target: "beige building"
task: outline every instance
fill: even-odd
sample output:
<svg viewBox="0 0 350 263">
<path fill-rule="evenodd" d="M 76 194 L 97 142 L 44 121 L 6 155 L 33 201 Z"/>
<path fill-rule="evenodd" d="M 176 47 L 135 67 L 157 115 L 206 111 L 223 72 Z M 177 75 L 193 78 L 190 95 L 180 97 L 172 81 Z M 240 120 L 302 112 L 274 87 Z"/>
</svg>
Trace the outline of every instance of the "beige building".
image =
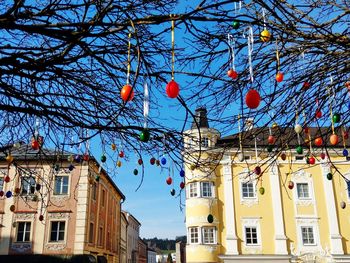
<svg viewBox="0 0 350 263">
<path fill-rule="evenodd" d="M 125 213 L 122 212 L 121 215 L 121 228 L 120 247 L 120 262 L 122 263 L 126 263 L 127 261 L 127 232 L 128 222 Z"/>
<path fill-rule="evenodd" d="M 130 263 L 135 263 L 139 261 L 138 251 L 139 249 L 139 232 L 141 224 L 135 217 L 128 212 L 124 211 L 121 212 L 124 213 L 128 223 L 127 228 L 127 262 Z"/>
<path fill-rule="evenodd" d="M 102 262 L 119 262 L 119 246 L 120 234 L 121 202 L 125 197 L 112 180 L 105 172 L 94 158 L 90 156 L 72 155 L 68 153 L 56 152 L 44 149 L 34 151 L 31 146 L 23 145 L 19 147 L 10 149 L 13 162 L 10 157 L 0 159 L 0 239 L 0 255 L 13 254 L 40 254 L 66 256 L 84 254 L 91 254 L 95 260 Z"/>
</svg>

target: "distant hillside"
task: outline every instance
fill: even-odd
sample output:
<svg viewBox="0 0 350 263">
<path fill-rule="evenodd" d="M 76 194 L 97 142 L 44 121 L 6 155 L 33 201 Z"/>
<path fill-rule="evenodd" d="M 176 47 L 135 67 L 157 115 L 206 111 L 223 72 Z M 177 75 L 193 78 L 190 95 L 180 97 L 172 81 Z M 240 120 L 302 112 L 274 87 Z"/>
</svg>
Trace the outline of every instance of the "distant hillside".
<svg viewBox="0 0 350 263">
<path fill-rule="evenodd" d="M 148 244 L 149 244 L 149 242 L 151 247 L 155 246 L 161 250 L 175 250 L 175 243 L 179 241 L 186 242 L 186 236 L 182 236 L 180 237 L 176 237 L 176 240 L 166 239 L 158 239 L 157 237 L 151 238 L 143 238 L 143 241 L 147 243 Z"/>
</svg>

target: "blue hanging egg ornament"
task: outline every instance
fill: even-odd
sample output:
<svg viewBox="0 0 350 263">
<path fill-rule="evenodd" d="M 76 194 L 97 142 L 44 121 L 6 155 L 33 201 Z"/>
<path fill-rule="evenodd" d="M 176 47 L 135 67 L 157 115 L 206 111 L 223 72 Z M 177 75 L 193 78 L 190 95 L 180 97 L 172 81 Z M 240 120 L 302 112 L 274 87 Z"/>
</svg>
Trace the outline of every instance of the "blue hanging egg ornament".
<svg viewBox="0 0 350 263">
<path fill-rule="evenodd" d="M 161 164 L 164 165 L 168 162 L 167 161 L 165 157 L 162 157 L 161 160 Z"/>
<path fill-rule="evenodd" d="M 68 168 L 70 172 L 71 171 L 74 169 L 74 165 L 70 164 Z"/>
<path fill-rule="evenodd" d="M 78 154 L 74 156 L 74 159 L 76 163 L 80 163 L 81 161 L 81 156 Z"/>
<path fill-rule="evenodd" d="M 180 176 L 183 177 L 185 176 L 185 172 L 182 168 L 180 171 Z"/>
<path fill-rule="evenodd" d="M 176 192 L 175 189 L 172 189 L 170 192 L 172 196 L 174 196 Z"/>
<path fill-rule="evenodd" d="M 343 151 L 343 156 L 346 157 L 348 156 L 348 151 L 349 150 L 345 149 Z"/>
<path fill-rule="evenodd" d="M 12 196 L 12 192 L 11 191 L 7 191 L 6 193 L 6 197 L 9 198 L 13 197 Z"/>
</svg>

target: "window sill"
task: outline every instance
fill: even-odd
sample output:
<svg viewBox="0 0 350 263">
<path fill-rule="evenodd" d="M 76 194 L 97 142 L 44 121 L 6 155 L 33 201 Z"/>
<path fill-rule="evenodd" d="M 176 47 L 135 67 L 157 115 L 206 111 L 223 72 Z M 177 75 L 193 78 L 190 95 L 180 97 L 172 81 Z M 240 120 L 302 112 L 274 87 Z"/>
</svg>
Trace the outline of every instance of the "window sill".
<svg viewBox="0 0 350 263">
<path fill-rule="evenodd" d="M 31 243 L 31 241 L 14 241 L 15 244 L 26 244 Z"/>
<path fill-rule="evenodd" d="M 61 194 L 57 193 L 53 193 L 54 196 L 69 196 L 69 194 L 67 193 L 63 193 Z"/>
<path fill-rule="evenodd" d="M 65 244 L 66 243 L 65 240 L 61 240 L 57 241 L 48 241 L 48 244 Z"/>
<path fill-rule="evenodd" d="M 315 243 L 313 244 L 303 244 L 303 246 L 308 247 L 315 247 L 318 245 Z"/>
</svg>

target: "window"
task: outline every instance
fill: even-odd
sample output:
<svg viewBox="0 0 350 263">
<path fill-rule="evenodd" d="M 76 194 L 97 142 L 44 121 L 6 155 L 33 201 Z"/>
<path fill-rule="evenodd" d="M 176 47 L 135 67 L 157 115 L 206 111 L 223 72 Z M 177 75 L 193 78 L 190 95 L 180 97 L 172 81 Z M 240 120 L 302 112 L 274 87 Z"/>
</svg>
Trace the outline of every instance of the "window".
<svg viewBox="0 0 350 263">
<path fill-rule="evenodd" d="M 21 194 L 24 195 L 34 194 L 35 190 L 35 187 L 36 183 L 34 177 L 30 176 L 22 176 L 21 179 Z"/>
<path fill-rule="evenodd" d="M 295 160 L 303 160 L 304 158 L 304 156 L 300 155 L 302 156 L 295 156 Z"/>
<path fill-rule="evenodd" d="M 252 182 L 248 182 L 246 183 L 242 183 L 242 194 L 243 198 L 255 198 L 256 195 L 255 190 L 254 184 Z"/>
<path fill-rule="evenodd" d="M 257 245 L 258 243 L 257 232 L 257 228 L 255 227 L 245 227 L 245 231 L 246 245 Z"/>
<path fill-rule="evenodd" d="M 309 226 L 307 227 L 301 227 L 302 236 L 302 240 L 304 245 L 315 245 L 315 243 L 313 227 L 309 227 Z"/>
<path fill-rule="evenodd" d="M 105 205 L 105 190 L 102 190 L 101 204 L 102 207 L 106 206 Z"/>
<path fill-rule="evenodd" d="M 297 183 L 297 190 L 298 198 L 301 199 L 305 199 L 310 198 L 309 193 L 308 183 Z"/>
<path fill-rule="evenodd" d="M 347 191 L 349 199 L 350 197 L 350 181 L 346 181 L 347 187 Z M 1 191 L 1 187 L 0 189 Z"/>
<path fill-rule="evenodd" d="M 55 242 L 62 241 L 64 240 L 65 232 L 65 221 L 53 221 L 52 220 L 51 225 L 50 242 Z"/>
<path fill-rule="evenodd" d="M 92 185 L 92 199 L 95 200 L 96 200 L 97 192 L 97 184 L 94 182 Z"/>
<path fill-rule="evenodd" d="M 69 180 L 69 176 L 55 176 L 55 180 L 54 193 L 56 195 L 64 195 L 68 194 L 68 188 Z"/>
<path fill-rule="evenodd" d="M 203 227 L 202 229 L 203 239 L 203 243 L 206 244 L 215 244 L 215 227 Z"/>
<path fill-rule="evenodd" d="M 29 242 L 30 240 L 31 222 L 18 222 L 17 225 L 17 233 L 16 242 Z"/>
<path fill-rule="evenodd" d="M 90 223 L 89 232 L 89 243 L 94 243 L 94 224 L 92 223 Z"/>
<path fill-rule="evenodd" d="M 198 196 L 197 189 L 197 184 L 196 182 L 194 183 L 190 183 L 189 186 L 189 197 L 196 197 Z"/>
<path fill-rule="evenodd" d="M 0 176 L 0 191 L 4 190 L 3 189 L 4 179 L 4 177 Z"/>
<path fill-rule="evenodd" d="M 190 242 L 191 244 L 195 244 L 199 243 L 198 228 L 199 227 L 192 227 L 190 228 L 189 229 L 190 238 Z"/>
<path fill-rule="evenodd" d="M 103 227 L 99 227 L 98 238 L 98 246 L 103 246 Z"/>
<path fill-rule="evenodd" d="M 213 197 L 212 186 L 213 186 L 213 182 L 201 182 L 201 192 L 202 190 L 201 195 L 203 197 Z"/>
<path fill-rule="evenodd" d="M 208 147 L 209 145 L 209 139 L 206 137 L 202 137 L 201 140 L 201 147 Z"/>
</svg>

